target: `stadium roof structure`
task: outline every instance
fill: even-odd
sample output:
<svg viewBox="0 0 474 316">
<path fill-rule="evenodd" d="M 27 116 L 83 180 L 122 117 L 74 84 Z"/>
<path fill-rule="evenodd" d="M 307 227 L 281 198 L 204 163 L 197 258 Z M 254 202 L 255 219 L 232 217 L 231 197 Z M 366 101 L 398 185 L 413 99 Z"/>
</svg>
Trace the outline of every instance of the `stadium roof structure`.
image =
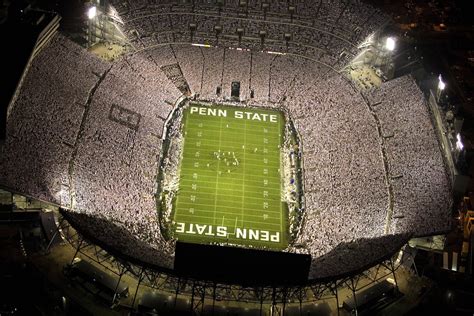
<svg viewBox="0 0 474 316">
<path fill-rule="evenodd" d="M 84 235 L 112 251 L 146 266 L 173 272 L 175 241 L 164 238 L 157 214 L 157 178 L 162 161 L 160 157 L 167 143 L 166 125 L 182 101 L 191 98 L 219 104 L 279 109 L 292 119 L 301 140 L 304 193 L 304 217 L 299 233 L 285 251 L 310 255 L 312 259 L 308 277 L 308 283 L 344 276 L 366 268 L 392 255 L 412 236 L 423 236 L 447 231 L 450 227 L 451 191 L 442 156 L 424 96 L 411 77 L 402 77 L 387 82 L 374 91 L 361 92 L 339 70 L 358 54 L 358 44 L 371 34 L 383 28 L 388 18 L 372 7 L 356 1 L 299 1 L 289 9 L 287 1 L 273 1 L 266 7 L 250 0 L 241 7 L 237 1 L 221 5 L 198 1 L 187 3 L 179 1 L 111 1 L 121 18 L 130 41 L 130 52 L 112 63 L 98 59 L 59 33 L 33 60 L 8 117 L 6 139 L 0 151 L 0 185 L 6 189 L 61 206 L 65 217 Z M 231 84 L 240 81 L 240 100 L 231 97 Z M 234 33 L 236 25 L 245 32 Z"/>
</svg>

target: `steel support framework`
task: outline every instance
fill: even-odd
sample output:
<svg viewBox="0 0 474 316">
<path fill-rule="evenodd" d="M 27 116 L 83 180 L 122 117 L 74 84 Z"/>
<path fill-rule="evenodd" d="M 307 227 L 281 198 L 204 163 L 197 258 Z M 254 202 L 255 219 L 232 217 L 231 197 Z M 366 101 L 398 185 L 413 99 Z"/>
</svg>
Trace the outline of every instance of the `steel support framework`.
<svg viewBox="0 0 474 316">
<path fill-rule="evenodd" d="M 395 273 L 402 263 L 394 260 L 394 256 L 362 272 L 346 278 L 331 281 L 310 283 L 304 286 L 280 287 L 246 287 L 192 279 L 180 277 L 172 274 L 139 266 L 112 255 L 98 246 L 86 239 L 71 226 L 68 221 L 60 216 L 58 229 L 62 236 L 75 250 L 74 258 L 78 255 L 93 262 L 118 276 L 117 289 L 122 277 L 126 275 L 136 280 L 137 284 L 133 294 L 132 309 L 138 308 L 137 297 L 139 290 L 145 288 L 164 292 L 175 298 L 172 306 L 176 307 L 176 303 L 180 295 L 187 297 L 190 301 L 189 312 L 194 315 L 203 315 L 206 307 L 207 314 L 214 314 L 216 303 L 220 301 L 228 303 L 236 302 L 253 304 L 260 307 L 260 315 L 264 315 L 267 305 L 273 315 L 284 315 L 288 303 L 297 303 L 302 316 L 304 304 L 335 300 L 338 316 L 340 305 L 338 292 L 342 289 L 348 289 L 352 292 L 356 304 L 355 296 L 357 292 L 387 278 L 392 276 L 398 289 Z"/>
</svg>

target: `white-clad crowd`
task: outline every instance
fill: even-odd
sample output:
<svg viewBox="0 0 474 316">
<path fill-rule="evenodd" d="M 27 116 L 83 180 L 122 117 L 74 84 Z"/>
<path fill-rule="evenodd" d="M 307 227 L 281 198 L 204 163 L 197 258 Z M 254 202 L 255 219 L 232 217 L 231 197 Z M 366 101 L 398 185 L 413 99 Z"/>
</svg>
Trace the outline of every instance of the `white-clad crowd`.
<svg viewBox="0 0 474 316">
<path fill-rule="evenodd" d="M 447 176 L 435 131 L 433 127 L 425 97 L 411 77 L 406 76 L 384 83 L 381 88 L 371 92 L 369 97 L 372 107 L 379 118 L 381 124 L 387 152 L 390 176 L 390 182 L 393 188 L 394 207 L 393 220 L 391 224 L 391 230 L 399 232 L 414 232 L 418 235 L 425 235 L 437 232 L 441 233 L 450 229 L 450 209 L 452 209 L 452 202 L 449 179 Z"/>
<path fill-rule="evenodd" d="M 225 1 L 222 5 L 205 1 L 182 2 L 178 1 L 111 1 L 124 21 L 124 27 L 135 48 L 140 49 L 165 43 L 194 43 L 209 44 L 213 46 L 229 46 L 255 50 L 265 50 L 280 51 L 307 56 L 321 61 L 335 68 L 342 68 L 357 52 L 357 46 L 368 36 L 382 27 L 388 20 L 384 14 L 370 6 L 360 3 L 353 3 L 345 1 L 318 2 L 307 0 L 292 3 L 287 1 L 271 1 L 264 3 L 260 1 L 245 1 L 244 6 L 238 1 Z M 264 37 L 264 45 L 262 46 L 262 37 Z"/>
<path fill-rule="evenodd" d="M 244 15 L 237 1 L 227 1 L 222 13 L 205 1 L 194 1 L 194 8 L 179 1 L 160 1 L 146 7 L 149 1 L 112 1 L 140 36 L 135 39 L 138 48 L 157 46 L 127 55 L 110 64 L 99 60 L 60 35 L 34 60 L 8 119 L 7 139 L 0 156 L 0 184 L 19 192 L 68 207 L 73 214 L 79 213 L 91 216 L 87 221 L 76 215 L 102 242 L 111 244 L 127 255 L 168 268 L 172 267 L 174 244 L 162 236 L 156 204 L 157 178 L 162 147 L 163 127 L 181 93 L 161 70 L 162 65 L 178 64 L 194 96 L 198 99 L 217 102 L 230 100 L 232 81 L 240 82 L 239 104 L 280 108 L 293 120 L 302 141 L 304 186 L 304 219 L 295 243 L 287 251 L 312 254 L 311 278 L 343 273 L 369 264 L 402 242 L 407 235 L 424 235 L 448 229 L 451 203 L 450 186 L 424 97 L 412 78 L 404 77 L 387 82 L 364 97 L 344 76 L 325 65 L 341 65 L 351 56 L 354 43 L 384 22 L 377 11 L 365 5 L 303 1 L 295 3 L 295 14 L 291 14 L 286 1 L 272 1 L 263 18 L 261 1 L 247 1 L 248 17 L 257 17 L 254 23 Z M 168 33 L 164 43 L 159 37 L 139 32 L 173 32 L 183 26 L 182 35 L 190 22 L 198 25 L 194 36 L 211 38 L 216 24 L 222 25 L 222 43 L 236 44 L 235 29 L 245 25 L 245 36 L 251 37 L 264 28 L 269 36 L 284 42 L 283 33 L 290 33 L 299 44 L 289 47 L 294 54 L 278 55 L 261 52 L 251 39 L 244 39 L 254 51 L 189 46 Z M 285 45 L 275 41 L 270 44 L 279 51 L 287 49 Z M 350 31 L 357 26 L 365 26 L 357 37 Z M 166 17 L 166 22 L 154 20 L 157 16 Z M 343 51 L 349 52 L 346 57 L 339 55 Z M 103 220 L 111 222 L 106 228 Z"/>
<path fill-rule="evenodd" d="M 81 124 L 81 118 L 90 99 L 90 93 L 98 83 L 103 73 L 108 69 L 109 65 L 93 57 L 79 46 L 61 36 L 57 36 L 49 45 L 49 47 L 38 55 L 30 67 L 15 101 L 9 109 L 9 115 L 7 121 L 7 137 L 3 146 L 0 151 L 0 183 L 14 191 L 24 193 L 36 198 L 59 204 L 68 204 L 68 197 L 69 189 L 67 171 L 68 165 Z"/>
</svg>

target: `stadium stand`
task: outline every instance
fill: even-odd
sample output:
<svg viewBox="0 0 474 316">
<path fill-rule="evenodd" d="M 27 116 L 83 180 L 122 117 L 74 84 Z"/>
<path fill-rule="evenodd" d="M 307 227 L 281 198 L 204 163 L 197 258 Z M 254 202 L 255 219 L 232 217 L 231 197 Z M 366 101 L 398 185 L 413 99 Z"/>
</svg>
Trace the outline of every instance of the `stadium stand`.
<svg viewBox="0 0 474 316">
<path fill-rule="evenodd" d="M 284 111 L 293 121 L 302 140 L 305 197 L 304 221 L 296 240 L 286 251 L 311 255 L 310 280 L 346 274 L 367 266 L 399 248 L 412 235 L 419 236 L 447 231 L 450 226 L 451 193 L 439 148 L 422 93 L 409 76 L 386 82 L 381 88 L 363 95 L 338 70 L 356 53 L 357 43 L 382 26 L 387 17 L 367 5 L 343 1 L 298 1 L 289 6 L 287 1 L 262 2 L 249 0 L 244 8 L 237 1 L 226 1 L 225 7 L 203 1 L 112 1 L 124 20 L 128 34 L 135 50 L 111 64 L 99 60 L 60 34 L 35 58 L 9 119 L 6 140 L 0 159 L 0 185 L 61 206 L 72 221 L 99 241 L 126 255 L 165 269 L 172 269 L 175 242 L 164 240 L 157 217 L 155 194 L 164 125 L 181 93 L 162 70 L 163 66 L 178 64 L 194 98 L 222 103 L 229 98 L 231 81 L 240 81 L 240 105 L 275 107 Z M 265 50 L 283 52 L 287 55 L 269 54 L 261 51 L 261 37 L 265 37 Z M 192 42 L 208 42 L 219 47 L 191 47 Z M 245 30 L 240 40 L 236 28 Z M 291 43 L 285 40 L 284 34 L 291 34 Z"/>
<path fill-rule="evenodd" d="M 0 177 L 3 184 L 15 189 L 19 192 L 29 193 L 36 198 L 58 204 L 69 205 L 68 198 L 68 162 L 73 151 L 74 144 L 81 125 L 81 118 L 90 100 L 90 92 L 100 79 L 109 66 L 105 63 L 92 56 L 71 41 L 67 41 L 61 36 L 57 35 L 45 50 L 38 54 L 24 80 L 23 85 L 15 103 L 10 107 L 10 116 L 7 125 L 7 138 L 2 149 Z"/>
<path fill-rule="evenodd" d="M 439 148 L 424 96 L 418 88 L 412 77 L 402 77 L 383 84 L 381 88 L 371 92 L 370 101 L 380 121 L 388 156 L 390 178 L 393 188 L 394 211 L 391 231 L 416 231 L 419 235 L 430 234 L 434 231 L 444 231 L 449 220 L 449 213 L 438 211 L 442 209 L 449 209 L 448 199 L 446 189 L 449 185 Z M 404 123 L 405 129 L 400 129 L 400 122 Z"/>
</svg>

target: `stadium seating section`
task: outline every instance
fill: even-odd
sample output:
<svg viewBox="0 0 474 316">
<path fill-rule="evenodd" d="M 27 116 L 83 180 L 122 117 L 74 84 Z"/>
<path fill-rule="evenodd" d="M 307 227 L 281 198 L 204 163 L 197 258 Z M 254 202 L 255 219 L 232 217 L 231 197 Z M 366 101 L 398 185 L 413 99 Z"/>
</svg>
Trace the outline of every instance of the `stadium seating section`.
<svg viewBox="0 0 474 316">
<path fill-rule="evenodd" d="M 359 269 L 394 251 L 410 236 L 421 236 L 445 231 L 450 228 L 451 193 L 441 154 L 424 97 L 412 78 L 407 76 L 383 83 L 380 89 L 361 93 L 338 70 L 357 53 L 357 45 L 386 22 L 386 16 L 369 6 L 353 1 L 197 1 L 112 1 L 123 20 L 134 49 L 113 63 L 100 60 L 62 35 L 58 35 L 34 60 L 8 119 L 6 142 L 0 152 L 0 186 L 65 207 L 80 221 L 79 213 L 89 218 L 83 225 L 102 242 L 112 244 L 126 255 L 165 268 L 172 268 L 174 244 L 161 236 L 156 207 L 156 180 L 165 122 L 182 93 L 167 77 L 160 67 L 178 63 L 193 95 L 204 101 L 229 102 L 232 80 L 241 82 L 240 105 L 270 107 L 284 109 L 295 123 L 303 145 L 305 216 L 297 240 L 285 251 L 312 255 L 313 260 L 310 271 L 310 279 L 327 277 Z M 210 48 L 191 46 L 191 42 L 211 44 Z M 288 54 L 269 54 L 261 50 L 284 52 Z M 222 94 L 216 95 L 216 87 L 222 87 Z M 291 35 L 291 41 L 285 41 L 285 34 Z M 110 228 L 104 228 L 104 222 L 110 223 Z M 262 35 L 266 41 L 262 50 Z M 131 245 L 126 240 L 136 238 Z"/>
</svg>

